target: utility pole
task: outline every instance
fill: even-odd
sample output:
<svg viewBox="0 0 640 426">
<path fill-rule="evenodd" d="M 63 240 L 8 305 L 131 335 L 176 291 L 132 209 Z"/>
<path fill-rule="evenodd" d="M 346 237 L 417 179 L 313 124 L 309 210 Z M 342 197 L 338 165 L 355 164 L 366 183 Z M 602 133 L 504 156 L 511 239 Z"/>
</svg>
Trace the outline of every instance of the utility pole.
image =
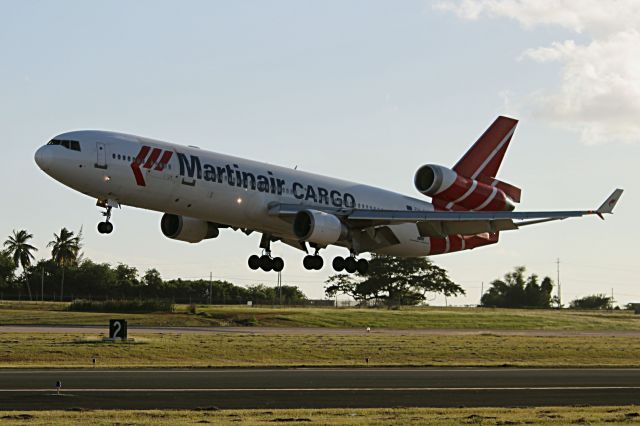
<svg viewBox="0 0 640 426">
<path fill-rule="evenodd" d="M 43 297 L 44 291 L 43 293 L 44 283 L 44 266 L 42 266 L 41 275 L 41 302 L 43 302 Z"/>
<path fill-rule="evenodd" d="M 209 291 L 209 305 L 213 304 L 212 303 L 212 272 L 210 272 L 210 276 Z"/>
<path fill-rule="evenodd" d="M 481 288 L 480 301 L 480 305 L 482 305 L 482 300 L 481 300 L 484 293 L 483 286 L 484 286 L 484 282 L 481 282 Z"/>
<path fill-rule="evenodd" d="M 278 279 L 279 297 L 279 305 L 282 306 L 282 286 L 281 271 L 278 271 Z"/>
<path fill-rule="evenodd" d="M 561 300 L 561 293 L 560 274 L 560 260 L 558 257 L 556 262 L 557 266 L 557 277 L 558 297 L 558 308 L 561 308 L 562 305 Z"/>
</svg>

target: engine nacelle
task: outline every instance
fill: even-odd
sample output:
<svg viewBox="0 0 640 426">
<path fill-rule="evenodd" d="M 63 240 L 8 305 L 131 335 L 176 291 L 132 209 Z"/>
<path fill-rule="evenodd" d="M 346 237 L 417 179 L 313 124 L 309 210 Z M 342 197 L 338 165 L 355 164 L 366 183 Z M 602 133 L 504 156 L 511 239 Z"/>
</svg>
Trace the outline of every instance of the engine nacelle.
<svg viewBox="0 0 640 426">
<path fill-rule="evenodd" d="M 448 168 L 437 165 L 424 165 L 418 169 L 415 175 L 414 180 L 415 187 L 423 194 L 432 197 L 444 190 L 449 188 L 456 183 L 458 176 L 456 172 Z"/>
<path fill-rule="evenodd" d="M 348 228 L 335 215 L 315 210 L 302 210 L 296 214 L 293 226 L 294 233 L 299 239 L 317 244 L 323 246 L 335 243 L 348 235 Z"/>
<path fill-rule="evenodd" d="M 165 213 L 161 220 L 161 228 L 163 235 L 169 238 L 192 243 L 196 243 L 205 239 L 216 238 L 219 234 L 219 230 L 217 225 L 213 223 L 194 218 Z"/>
<path fill-rule="evenodd" d="M 510 211 L 514 209 L 513 201 L 505 192 L 517 194 L 519 200 L 519 189 L 496 179 L 480 176 L 476 179 L 471 179 L 460 175 L 453 170 L 439 165 L 426 165 L 419 168 L 415 175 L 414 180 L 415 187 L 423 194 L 432 197 L 436 208 L 459 210 Z"/>
</svg>

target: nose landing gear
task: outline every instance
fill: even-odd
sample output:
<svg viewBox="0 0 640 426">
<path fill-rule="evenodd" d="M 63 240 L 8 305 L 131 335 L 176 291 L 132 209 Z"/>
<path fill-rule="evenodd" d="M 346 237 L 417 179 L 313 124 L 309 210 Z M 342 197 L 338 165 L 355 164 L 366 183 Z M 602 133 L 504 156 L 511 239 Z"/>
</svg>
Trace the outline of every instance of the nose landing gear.
<svg viewBox="0 0 640 426">
<path fill-rule="evenodd" d="M 106 222 L 99 222 L 97 228 L 99 233 L 104 234 L 110 234 L 113 230 L 113 224 L 105 221 Z"/>
<path fill-rule="evenodd" d="M 106 204 L 102 206 L 107 210 L 101 214 L 105 217 L 105 221 L 98 224 L 97 229 L 100 234 L 110 234 L 113 230 L 113 225 L 110 221 L 111 215 L 111 211 L 113 206 Z"/>
</svg>

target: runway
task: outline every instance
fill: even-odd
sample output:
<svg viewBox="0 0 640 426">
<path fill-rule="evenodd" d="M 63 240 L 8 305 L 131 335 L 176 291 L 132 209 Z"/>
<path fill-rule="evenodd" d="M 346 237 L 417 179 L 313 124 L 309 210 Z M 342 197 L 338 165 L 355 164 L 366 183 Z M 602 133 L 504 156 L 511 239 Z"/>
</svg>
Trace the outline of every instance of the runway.
<svg viewBox="0 0 640 426">
<path fill-rule="evenodd" d="M 221 369 L 193 370 L 154 369 L 144 370 L 0 370 L 0 410 L 29 410 L 84 408 L 89 409 L 155 409 L 268 408 L 440 407 L 487 406 L 617 405 L 640 403 L 640 369 L 537 369 L 481 368 L 363 369 Z M 62 383 L 61 395 L 56 395 L 55 384 L 59 379 Z"/>
</svg>

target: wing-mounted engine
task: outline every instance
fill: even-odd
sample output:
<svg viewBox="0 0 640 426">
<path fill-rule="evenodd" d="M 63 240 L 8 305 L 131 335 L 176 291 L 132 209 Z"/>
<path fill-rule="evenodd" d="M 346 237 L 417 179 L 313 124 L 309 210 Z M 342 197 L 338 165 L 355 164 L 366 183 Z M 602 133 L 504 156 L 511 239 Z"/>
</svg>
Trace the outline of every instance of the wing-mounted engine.
<svg viewBox="0 0 640 426">
<path fill-rule="evenodd" d="M 439 165 L 425 165 L 418 169 L 414 178 L 415 187 L 423 194 L 433 198 L 434 206 L 439 209 L 454 210 L 501 211 L 511 211 L 515 207 L 513 203 L 520 201 L 520 189 L 496 179 L 484 176 L 478 176 L 475 180 L 460 175 L 453 170 Z"/>
<path fill-rule="evenodd" d="M 169 238 L 192 243 L 196 243 L 205 239 L 216 238 L 219 234 L 219 225 L 209 222 L 194 218 L 165 213 L 161 220 L 161 228 L 163 235 Z"/>
<path fill-rule="evenodd" d="M 293 226 L 294 234 L 301 240 L 311 242 L 323 246 L 335 243 L 347 237 L 348 233 L 348 229 L 337 216 L 317 210 L 302 210 L 296 214 Z"/>
</svg>

